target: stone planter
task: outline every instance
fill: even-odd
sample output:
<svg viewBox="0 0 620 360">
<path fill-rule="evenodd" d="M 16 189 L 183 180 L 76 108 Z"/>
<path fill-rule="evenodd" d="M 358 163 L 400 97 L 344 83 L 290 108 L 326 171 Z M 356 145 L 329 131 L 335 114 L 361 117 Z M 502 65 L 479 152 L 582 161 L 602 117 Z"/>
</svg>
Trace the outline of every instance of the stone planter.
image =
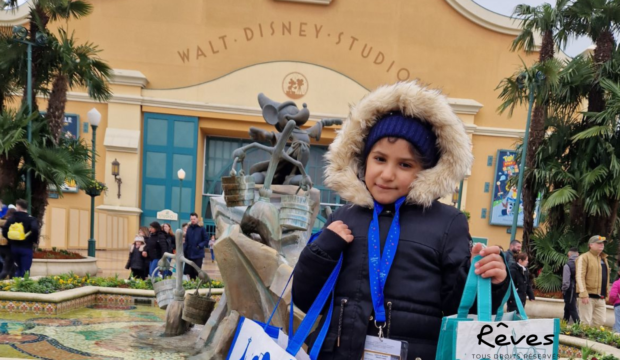
<svg viewBox="0 0 620 360">
<path fill-rule="evenodd" d="M 531 318 L 563 318 L 564 310 L 564 301 L 560 299 L 550 299 L 538 297 L 535 301 L 527 301 L 525 308 L 526 314 Z M 605 326 L 610 328 L 613 327 L 615 318 L 613 306 L 608 305 L 606 310 L 607 312 Z"/>
<path fill-rule="evenodd" d="M 71 272 L 79 276 L 84 276 L 88 273 L 92 276 L 96 276 L 98 270 L 97 263 L 97 259 L 93 257 L 88 257 L 84 259 L 33 259 L 32 266 L 30 272 L 30 276 L 50 276 L 64 274 Z"/>
<path fill-rule="evenodd" d="M 575 337 L 564 335 L 560 335 L 560 343 L 566 345 L 579 349 L 586 347 L 591 347 L 595 351 L 601 354 L 606 355 L 612 355 L 616 357 L 616 358 L 620 358 L 620 349 L 593 341 Z"/>
</svg>

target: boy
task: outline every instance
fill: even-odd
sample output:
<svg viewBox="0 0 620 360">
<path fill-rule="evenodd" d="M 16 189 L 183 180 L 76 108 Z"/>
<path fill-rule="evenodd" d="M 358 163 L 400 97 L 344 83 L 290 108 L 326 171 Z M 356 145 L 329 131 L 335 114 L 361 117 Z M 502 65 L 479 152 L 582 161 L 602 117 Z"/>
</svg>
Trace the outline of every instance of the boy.
<svg viewBox="0 0 620 360">
<path fill-rule="evenodd" d="M 412 82 L 402 82 L 394 85 L 379 87 L 355 105 L 326 155 L 325 184 L 350 203 L 342 207 L 330 216 L 321 235 L 303 250 L 295 270 L 293 289 L 293 301 L 303 311 L 307 311 L 342 254 L 343 263 L 335 289 L 334 310 L 329 329 L 321 350 L 319 359 L 362 359 L 367 336 L 382 336 L 409 343 L 408 359 L 433 360 L 435 356 L 442 317 L 456 313 L 473 256 L 478 254 L 484 257 L 477 265 L 476 272 L 493 282 L 493 309 L 497 309 L 508 287 L 507 272 L 498 247 L 483 248 L 479 243 L 472 249 L 466 216 L 453 207 L 439 203 L 437 199 L 452 192 L 454 187 L 468 172 L 473 160 L 470 141 L 460 120 L 453 112 L 446 99 L 437 92 L 425 89 Z M 307 339 L 310 346 L 316 336 L 316 332 Z"/>
</svg>

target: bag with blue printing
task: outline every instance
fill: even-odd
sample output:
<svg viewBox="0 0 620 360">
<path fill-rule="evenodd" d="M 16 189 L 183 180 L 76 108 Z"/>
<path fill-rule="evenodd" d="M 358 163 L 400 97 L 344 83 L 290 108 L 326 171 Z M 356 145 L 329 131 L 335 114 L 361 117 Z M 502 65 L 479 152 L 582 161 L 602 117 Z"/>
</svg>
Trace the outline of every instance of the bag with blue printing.
<svg viewBox="0 0 620 360">
<path fill-rule="evenodd" d="M 241 316 L 227 359 L 233 360 L 248 360 L 252 359 L 265 360 L 279 359 L 286 360 L 316 360 L 327 333 L 332 315 L 333 303 L 333 292 L 342 264 L 342 256 L 338 263 L 309 310 L 297 329 L 293 330 L 293 302 L 291 297 L 290 312 L 289 334 L 287 335 L 279 328 L 270 325 L 271 319 L 275 313 L 284 293 L 280 297 L 269 319 L 266 324 Z M 326 319 L 309 353 L 305 352 L 301 347 L 310 333 L 315 323 L 329 298 L 331 298 L 331 302 Z M 308 243 L 312 242 L 320 234 L 318 233 L 312 236 Z M 285 290 L 293 277 L 292 273 L 285 288 Z"/>
</svg>

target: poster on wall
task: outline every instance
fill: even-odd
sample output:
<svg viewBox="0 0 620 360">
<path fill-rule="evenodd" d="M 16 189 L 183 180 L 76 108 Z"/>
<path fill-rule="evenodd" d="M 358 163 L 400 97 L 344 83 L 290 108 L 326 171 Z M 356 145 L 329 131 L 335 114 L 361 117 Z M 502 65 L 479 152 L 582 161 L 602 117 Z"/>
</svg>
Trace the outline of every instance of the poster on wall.
<svg viewBox="0 0 620 360">
<path fill-rule="evenodd" d="M 512 226 L 514 213 L 519 205 L 518 227 L 523 227 L 523 206 L 522 199 L 517 200 L 517 186 L 509 186 L 509 180 L 513 177 L 518 177 L 520 169 L 516 159 L 516 150 L 498 150 L 496 161 L 495 174 L 492 189 L 492 199 L 490 215 L 490 224 L 501 226 Z M 534 215 L 534 226 L 537 227 L 539 222 L 539 218 L 541 194 L 537 197 Z"/>
<path fill-rule="evenodd" d="M 79 115 L 75 114 L 64 114 L 64 125 L 62 131 L 64 137 L 75 139 L 79 139 Z M 74 180 L 66 180 L 62 186 L 60 191 L 64 193 L 76 193 L 80 190 Z M 50 186 L 49 189 L 50 192 L 58 192 L 54 186 Z M 42 114 L 46 114 L 43 111 Z"/>
<path fill-rule="evenodd" d="M 73 138 L 74 139 L 79 139 L 79 115 L 73 114 L 65 114 L 64 119 L 64 123 L 63 132 L 64 136 Z"/>
</svg>

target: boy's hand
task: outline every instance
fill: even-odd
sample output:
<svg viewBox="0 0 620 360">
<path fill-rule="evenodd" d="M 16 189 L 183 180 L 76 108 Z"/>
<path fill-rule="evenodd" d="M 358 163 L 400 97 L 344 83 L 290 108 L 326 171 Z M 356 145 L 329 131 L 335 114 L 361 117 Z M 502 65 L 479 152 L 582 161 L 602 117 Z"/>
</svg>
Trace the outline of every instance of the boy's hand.
<svg viewBox="0 0 620 360">
<path fill-rule="evenodd" d="M 500 255 L 500 250 L 498 246 L 493 246 L 484 248 L 482 243 L 476 243 L 472 249 L 471 254 L 471 261 L 477 255 L 481 255 L 482 259 L 475 264 L 476 268 L 475 273 L 482 276 L 484 278 L 491 278 L 492 284 L 501 284 L 507 277 L 506 267 L 502 258 Z"/>
<path fill-rule="evenodd" d="M 349 229 L 347 225 L 342 222 L 343 221 L 338 220 L 331 223 L 330 224 L 327 228 L 339 235 L 340 237 L 348 243 L 352 242 L 354 237 L 353 236 L 350 229 Z"/>
</svg>

